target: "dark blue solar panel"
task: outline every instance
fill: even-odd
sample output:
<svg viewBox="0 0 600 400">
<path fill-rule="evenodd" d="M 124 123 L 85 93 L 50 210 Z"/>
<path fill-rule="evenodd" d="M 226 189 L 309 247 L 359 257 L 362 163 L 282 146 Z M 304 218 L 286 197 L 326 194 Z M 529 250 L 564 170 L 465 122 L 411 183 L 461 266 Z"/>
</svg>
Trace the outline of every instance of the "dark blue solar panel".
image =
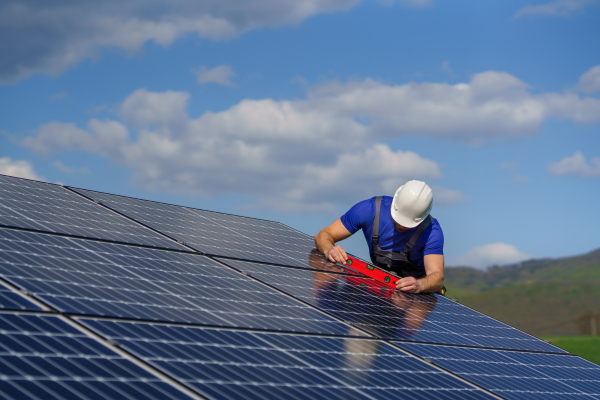
<svg viewBox="0 0 600 400">
<path fill-rule="evenodd" d="M 26 299 L 19 294 L 5 287 L 0 282 L 0 309 L 19 310 L 29 310 L 36 311 L 43 309 L 32 302 Z"/>
<path fill-rule="evenodd" d="M 88 326 L 149 363 L 212 399 L 323 399 L 382 399 L 399 398 L 422 399 L 440 398 L 449 399 L 482 399 L 493 398 L 484 392 L 381 341 L 361 338 L 340 338 L 252 332 L 102 320 L 81 320 Z"/>
<path fill-rule="evenodd" d="M 5 226 L 29 229 L 70 235 L 146 245 L 155 247 L 174 248 L 183 249 L 177 243 L 118 214 L 94 203 L 60 186 L 56 185 L 0 175 L 0 225 Z"/>
<path fill-rule="evenodd" d="M 120 399 L 124 400 L 139 399 L 190 399 L 186 395 L 133 363 L 107 348 L 95 340 L 83 334 L 57 317 L 0 313 L 0 399 L 68 399 Z"/>
<path fill-rule="evenodd" d="M 398 345 L 419 356 L 431 360 L 436 364 L 508 399 L 600 399 L 600 366 L 575 356 L 559 354 L 547 354 L 467 348 L 404 343 L 398 343 Z"/>
<path fill-rule="evenodd" d="M 441 296 L 432 294 L 426 295 L 403 294 L 399 292 L 383 294 L 378 290 L 382 287 L 368 278 L 362 278 L 325 272 L 267 265 L 235 260 L 221 260 L 226 263 L 258 279 L 292 295 L 347 322 L 359 327 L 380 338 L 422 342 L 441 343 L 482 347 L 558 352 L 563 351 L 547 343 Z"/>
<path fill-rule="evenodd" d="M 210 399 L 433 399 L 476 399 L 493 397 L 490 392 L 507 399 L 600 399 L 600 367 L 438 295 L 406 295 L 388 290 L 374 281 L 326 260 L 314 248 L 313 238 L 278 223 L 77 189 L 73 189 L 141 223 L 139 224 L 61 186 L 0 175 L 0 227 L 0 237 L 0 339 L 0 398 L 65 399 L 186 398 L 184 393 L 139 366 L 148 363 Z M 65 322 L 83 323 L 141 359 L 135 363 L 81 332 Z M 41 310 L 13 289 L 13 285 L 66 315 L 57 317 L 48 312 L 27 315 L 16 310 Z M 213 257 L 193 253 L 152 228 Z"/>
<path fill-rule="evenodd" d="M 315 247 L 313 238 L 279 223 L 171 205 L 102 193 L 73 188 L 77 191 L 151 227 L 189 245 L 203 253 L 265 262 L 304 267 L 309 253 Z"/>
<path fill-rule="evenodd" d="M 344 332 L 347 327 L 329 316 L 290 297 L 252 280 L 229 268 L 198 254 L 146 248 L 20 231 L 0 229 L 0 275 L 18 287 L 30 291 L 33 295 L 59 310 L 72 313 L 224 326 L 229 326 L 287 331 L 338 334 Z"/>
</svg>

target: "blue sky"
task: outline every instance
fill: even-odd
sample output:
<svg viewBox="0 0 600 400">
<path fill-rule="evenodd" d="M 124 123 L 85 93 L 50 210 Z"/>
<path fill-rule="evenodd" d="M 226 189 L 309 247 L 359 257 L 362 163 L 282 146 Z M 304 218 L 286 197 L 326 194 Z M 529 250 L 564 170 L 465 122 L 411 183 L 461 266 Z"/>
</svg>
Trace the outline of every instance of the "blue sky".
<svg viewBox="0 0 600 400">
<path fill-rule="evenodd" d="M 0 7 L 0 173 L 217 211 L 279 221 L 312 235 L 341 215 L 356 202 L 379 194 L 391 194 L 408 179 L 426 180 L 434 190 L 434 214 L 445 232 L 446 264 L 482 267 L 533 258 L 570 256 L 600 248 L 598 197 L 600 193 L 600 0 L 519 1 L 339 0 L 158 1 L 150 0 L 38 2 L 6 0 Z M 361 234 L 343 243 L 348 250 L 366 258 L 368 251 Z"/>
</svg>

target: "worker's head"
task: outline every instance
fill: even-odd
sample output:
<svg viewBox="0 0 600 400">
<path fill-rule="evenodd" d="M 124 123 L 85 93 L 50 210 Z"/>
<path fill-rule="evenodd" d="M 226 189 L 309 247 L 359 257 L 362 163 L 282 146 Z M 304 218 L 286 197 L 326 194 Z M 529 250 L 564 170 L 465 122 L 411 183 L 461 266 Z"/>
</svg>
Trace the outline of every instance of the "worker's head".
<svg viewBox="0 0 600 400">
<path fill-rule="evenodd" d="M 396 224 L 400 225 L 405 228 L 413 228 L 420 224 L 430 213 L 432 206 L 433 196 L 431 188 L 423 181 L 412 180 L 399 187 L 394 196 L 391 207 L 391 215 Z"/>
</svg>

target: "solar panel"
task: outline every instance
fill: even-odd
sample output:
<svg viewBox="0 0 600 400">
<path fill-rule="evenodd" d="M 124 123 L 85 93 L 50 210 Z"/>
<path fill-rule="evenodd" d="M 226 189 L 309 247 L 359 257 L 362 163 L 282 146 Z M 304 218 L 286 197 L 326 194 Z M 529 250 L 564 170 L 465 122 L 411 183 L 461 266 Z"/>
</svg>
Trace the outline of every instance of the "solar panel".
<svg viewBox="0 0 600 400">
<path fill-rule="evenodd" d="M 69 399 L 153 399 L 157 400 L 186 399 L 191 398 L 167 383 L 89 337 L 55 316 L 48 316 L 0 313 L 0 397 L 4 399 Z"/>
<path fill-rule="evenodd" d="M 32 311 L 42 310 L 42 308 L 21 296 L 8 288 L 4 287 L 0 285 L 0 309 L 25 310 L 34 310 Z"/>
<path fill-rule="evenodd" d="M 415 295 L 396 292 L 391 296 L 369 289 L 371 279 L 319 271 L 311 271 L 294 268 L 280 267 L 236 260 L 221 260 L 233 267 L 298 298 L 347 322 L 362 328 L 377 337 L 388 339 L 484 347 L 554 352 L 564 352 L 558 348 L 439 295 Z"/>
<path fill-rule="evenodd" d="M 0 175 L 0 398 L 65 399 L 183 398 L 208 399 L 341 399 L 438 398 L 461 399 L 505 398 L 512 399 L 600 399 L 600 367 L 439 295 L 406 295 L 391 291 L 372 279 L 327 261 L 314 249 L 313 238 L 275 222 L 230 215 L 8 177 Z M 181 240 L 204 255 L 176 243 Z"/>
<path fill-rule="evenodd" d="M 493 397 L 471 385 L 404 353 L 384 342 L 357 338 L 341 338 L 240 331 L 88 319 L 82 320 L 85 324 L 157 368 L 162 370 L 211 399 L 326 399 L 379 399 L 400 398 L 427 399 L 435 398 L 456 399 L 488 399 Z"/>
<path fill-rule="evenodd" d="M 94 203 L 58 185 L 0 175 L 0 226 L 15 227 L 20 228 L 129 243 L 134 243 L 156 247 L 181 248 L 178 244 L 128 219 Z"/>
<path fill-rule="evenodd" d="M 314 247 L 314 239 L 308 236 L 279 223 L 177 206 L 73 188 L 74 190 L 111 208 L 127 215 L 146 225 L 162 232 L 177 240 L 185 243 L 206 254 L 222 256 L 295 266 L 304 266 L 309 253 Z"/>
<path fill-rule="evenodd" d="M 498 394 L 503 397 L 509 399 L 598 399 L 600 392 L 600 366 L 571 355 L 545 354 L 455 347 L 417 344 L 398 343 L 398 345 L 419 356 L 431 360 L 436 364 Z"/>
<path fill-rule="evenodd" d="M 57 310 L 70 313 L 154 320 L 301 332 L 340 334 L 345 332 L 345 326 L 334 319 L 302 303 L 276 291 L 206 257 L 196 254 L 123 245 L 0 228 L 0 276 L 17 286 L 28 291 Z"/>
</svg>

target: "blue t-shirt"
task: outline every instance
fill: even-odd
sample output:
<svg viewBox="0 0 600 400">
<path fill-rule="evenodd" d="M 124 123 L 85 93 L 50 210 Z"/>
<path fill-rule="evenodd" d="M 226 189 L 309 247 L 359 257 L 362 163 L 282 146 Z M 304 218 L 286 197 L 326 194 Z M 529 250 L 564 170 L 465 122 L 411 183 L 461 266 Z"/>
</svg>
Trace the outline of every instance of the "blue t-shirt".
<svg viewBox="0 0 600 400">
<path fill-rule="evenodd" d="M 395 229 L 394 222 L 391 216 L 391 211 L 392 197 L 383 195 L 380 210 L 379 235 L 379 245 L 382 250 L 391 251 L 401 251 L 409 240 L 417 227 L 408 230 L 404 232 L 400 232 Z M 375 213 L 375 197 L 362 201 L 356 204 L 341 217 L 341 221 L 348 231 L 353 234 L 361 228 L 368 244 L 371 257 L 373 257 L 372 240 L 372 232 Z M 432 223 L 425 229 L 409 254 L 409 259 L 419 267 L 423 267 L 424 263 L 423 259 L 424 255 L 433 254 L 438 254 L 443 255 L 443 249 L 444 239 L 442 230 L 437 220 L 434 217 Z"/>
</svg>

